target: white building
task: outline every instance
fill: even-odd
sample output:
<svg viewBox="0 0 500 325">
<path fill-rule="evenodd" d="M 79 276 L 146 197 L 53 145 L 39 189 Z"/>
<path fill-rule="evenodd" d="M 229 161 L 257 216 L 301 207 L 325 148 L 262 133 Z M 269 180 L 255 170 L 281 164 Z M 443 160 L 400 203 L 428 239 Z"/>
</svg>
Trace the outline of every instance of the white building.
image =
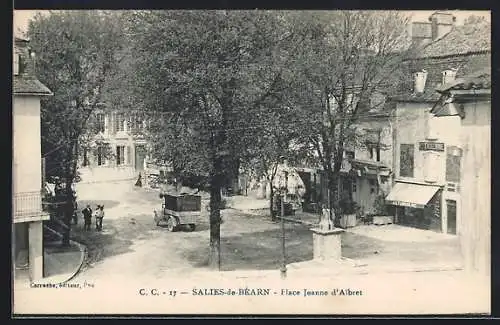
<svg viewBox="0 0 500 325">
<path fill-rule="evenodd" d="M 79 170 L 82 183 L 87 183 L 104 181 L 135 179 L 139 173 L 145 169 L 147 152 L 147 143 L 145 137 L 145 121 L 137 115 L 133 114 L 127 114 L 117 111 L 109 110 L 103 104 L 103 109 L 96 112 L 89 123 L 92 125 L 91 132 L 90 146 L 84 148 L 80 158 Z"/>
<path fill-rule="evenodd" d="M 41 192 L 42 188 L 41 141 L 40 97 L 52 95 L 51 91 L 35 78 L 32 59 L 27 40 L 14 38 L 13 67 L 13 160 L 12 183 L 13 198 L 12 203 L 13 229 L 13 254 L 14 268 L 22 268 L 29 264 L 29 274 L 32 281 L 43 277 L 43 220 L 48 220 L 50 216 L 42 212 Z"/>
</svg>

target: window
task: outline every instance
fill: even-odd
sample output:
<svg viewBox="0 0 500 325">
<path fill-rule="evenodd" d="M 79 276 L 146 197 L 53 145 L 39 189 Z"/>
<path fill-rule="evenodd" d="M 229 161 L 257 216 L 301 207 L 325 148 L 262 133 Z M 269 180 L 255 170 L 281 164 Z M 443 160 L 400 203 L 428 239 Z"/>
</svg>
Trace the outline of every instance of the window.
<svg viewBox="0 0 500 325">
<path fill-rule="evenodd" d="M 442 84 L 446 84 L 451 82 L 455 80 L 456 72 L 457 74 L 457 69 L 450 69 L 442 72 Z"/>
<path fill-rule="evenodd" d="M 115 122 L 114 126 L 115 128 L 115 132 L 123 132 L 124 130 L 124 125 L 125 121 L 124 114 L 120 113 L 116 113 L 118 114 L 115 114 Z"/>
<path fill-rule="evenodd" d="M 142 131 L 143 127 L 143 121 L 141 117 L 135 115 L 131 117 L 130 124 L 131 127 L 130 128 L 132 132 L 137 132 L 135 133 Z"/>
<path fill-rule="evenodd" d="M 15 75 L 19 75 L 19 70 L 20 62 L 19 58 L 20 58 L 19 54 L 14 54 L 13 59 L 13 74 Z"/>
<path fill-rule="evenodd" d="M 83 166 L 85 167 L 89 165 L 88 157 L 88 153 L 87 149 L 83 149 Z"/>
<path fill-rule="evenodd" d="M 457 147 L 452 146 L 448 146 L 446 150 L 446 181 L 449 182 L 460 183 L 460 173 L 461 153 L 461 149 Z"/>
<path fill-rule="evenodd" d="M 117 146 L 116 149 L 116 164 L 119 165 L 123 165 L 125 162 L 124 156 L 125 150 L 125 146 Z"/>
<path fill-rule="evenodd" d="M 370 159 L 374 160 L 375 161 L 380 162 L 380 146 L 376 144 L 368 143 L 367 144 L 367 148 L 369 155 Z"/>
<path fill-rule="evenodd" d="M 375 179 L 370 178 L 369 180 L 368 178 L 370 189 L 370 193 L 372 194 L 377 192 L 377 183 Z"/>
<path fill-rule="evenodd" d="M 98 113 L 96 117 L 97 123 L 97 132 L 101 132 L 104 133 L 105 129 L 105 114 L 103 113 Z"/>
<path fill-rule="evenodd" d="M 357 184 L 355 180 L 352 182 L 352 192 L 355 193 L 357 192 Z"/>
<path fill-rule="evenodd" d="M 355 159 L 355 152 L 353 151 L 347 151 L 346 149 L 344 156 L 345 154 L 345 158 L 350 159 L 350 160 Z"/>
<path fill-rule="evenodd" d="M 400 147 L 400 176 L 405 177 L 413 177 L 414 173 L 414 145 L 412 144 L 401 144 Z"/>
<path fill-rule="evenodd" d="M 104 147 L 100 146 L 97 149 L 97 165 L 100 166 L 104 165 L 105 163 L 104 151 Z"/>
</svg>

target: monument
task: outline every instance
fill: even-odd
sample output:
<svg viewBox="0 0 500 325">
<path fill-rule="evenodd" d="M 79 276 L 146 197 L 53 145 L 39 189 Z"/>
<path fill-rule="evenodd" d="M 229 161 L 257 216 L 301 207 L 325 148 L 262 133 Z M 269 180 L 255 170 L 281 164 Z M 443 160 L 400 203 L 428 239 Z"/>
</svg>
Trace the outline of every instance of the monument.
<svg viewBox="0 0 500 325">
<path fill-rule="evenodd" d="M 339 228 L 335 228 L 330 213 L 330 209 L 323 208 L 322 210 L 321 219 L 319 223 L 319 227 L 311 229 L 313 233 L 313 253 L 314 259 L 325 260 L 340 260 L 342 256 L 341 251 L 341 237 L 344 230 Z"/>
</svg>

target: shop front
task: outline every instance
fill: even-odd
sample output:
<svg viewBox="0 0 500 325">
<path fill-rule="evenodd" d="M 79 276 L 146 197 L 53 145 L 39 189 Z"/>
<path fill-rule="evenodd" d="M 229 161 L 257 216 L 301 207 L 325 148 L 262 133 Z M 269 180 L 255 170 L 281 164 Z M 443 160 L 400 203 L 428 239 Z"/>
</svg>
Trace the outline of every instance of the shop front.
<svg viewBox="0 0 500 325">
<path fill-rule="evenodd" d="M 394 222 L 401 225 L 438 232 L 442 232 L 442 190 L 440 186 L 414 183 L 396 182 L 393 188 L 386 198 L 385 203 L 394 207 Z"/>
</svg>

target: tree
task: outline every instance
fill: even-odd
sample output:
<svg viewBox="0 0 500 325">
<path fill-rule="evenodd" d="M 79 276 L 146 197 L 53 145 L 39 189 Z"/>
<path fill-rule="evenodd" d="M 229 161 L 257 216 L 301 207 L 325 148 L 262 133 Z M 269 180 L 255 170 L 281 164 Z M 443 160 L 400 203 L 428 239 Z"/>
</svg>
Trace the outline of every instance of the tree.
<svg viewBox="0 0 500 325">
<path fill-rule="evenodd" d="M 248 121 L 252 126 L 250 130 L 246 134 L 250 137 L 246 151 L 242 158 L 243 165 L 246 170 L 257 179 L 265 179 L 270 187 L 270 200 L 269 205 L 271 220 L 275 221 L 274 198 L 276 189 L 275 182 L 276 177 L 280 171 L 279 167 L 286 160 L 294 161 L 297 156 L 297 152 L 293 150 L 292 145 L 294 138 L 297 137 L 294 123 L 289 122 L 294 120 L 292 109 L 283 104 L 283 97 L 286 87 L 277 87 L 283 91 L 277 91 L 260 105 L 259 114 L 254 115 L 261 121 Z"/>
<path fill-rule="evenodd" d="M 42 133 L 42 151 L 46 156 L 51 170 L 63 178 L 65 182 L 64 222 L 63 245 L 69 245 L 71 215 L 73 211 L 72 199 L 70 195 L 77 171 L 77 164 L 80 153 L 82 137 L 88 132 L 88 120 L 101 102 L 108 78 L 112 75 L 117 61 L 116 54 L 121 45 L 119 21 L 116 14 L 102 11 L 60 11 L 36 16 L 30 21 L 27 35 L 30 39 L 31 46 L 37 55 L 36 65 L 38 78 L 54 92 L 54 96 L 43 101 L 41 107 Z"/>
<path fill-rule="evenodd" d="M 228 177 L 229 171 L 235 169 L 248 145 L 248 123 L 261 103 L 272 94 L 283 63 L 279 48 L 286 39 L 279 16 L 275 13 L 256 11 L 143 11 L 130 14 L 128 31 L 135 55 L 134 84 L 143 109 L 157 113 L 155 120 L 163 119 L 166 123 L 170 118 L 178 121 L 179 131 L 157 130 L 160 135 L 183 149 L 167 152 L 173 156 L 161 158 L 165 160 L 195 161 L 192 165 L 203 167 L 209 177 L 210 193 L 210 253 L 209 262 L 212 267 L 220 269 L 220 215 L 221 189 Z M 190 170 L 198 168 L 191 166 Z"/>
<path fill-rule="evenodd" d="M 296 53 L 296 63 L 290 71 L 289 83 L 295 88 L 294 103 L 302 109 L 301 124 L 303 128 L 301 142 L 304 149 L 314 148 L 318 161 L 323 169 L 331 196 L 330 209 L 336 212 L 334 223 L 338 226 L 341 215 L 339 200 L 340 175 L 345 146 L 356 139 L 355 123 L 360 116 L 366 116 L 371 108 L 371 96 L 383 87 L 389 93 L 398 83 L 398 69 L 406 55 L 409 43 L 405 30 L 407 19 L 399 12 L 337 11 L 335 12 L 302 12 L 289 16 L 297 33 L 304 34 L 304 41 Z"/>
<path fill-rule="evenodd" d="M 475 25 L 479 24 L 484 23 L 486 22 L 486 18 L 485 16 L 469 15 L 464 21 L 464 25 Z"/>
</svg>

